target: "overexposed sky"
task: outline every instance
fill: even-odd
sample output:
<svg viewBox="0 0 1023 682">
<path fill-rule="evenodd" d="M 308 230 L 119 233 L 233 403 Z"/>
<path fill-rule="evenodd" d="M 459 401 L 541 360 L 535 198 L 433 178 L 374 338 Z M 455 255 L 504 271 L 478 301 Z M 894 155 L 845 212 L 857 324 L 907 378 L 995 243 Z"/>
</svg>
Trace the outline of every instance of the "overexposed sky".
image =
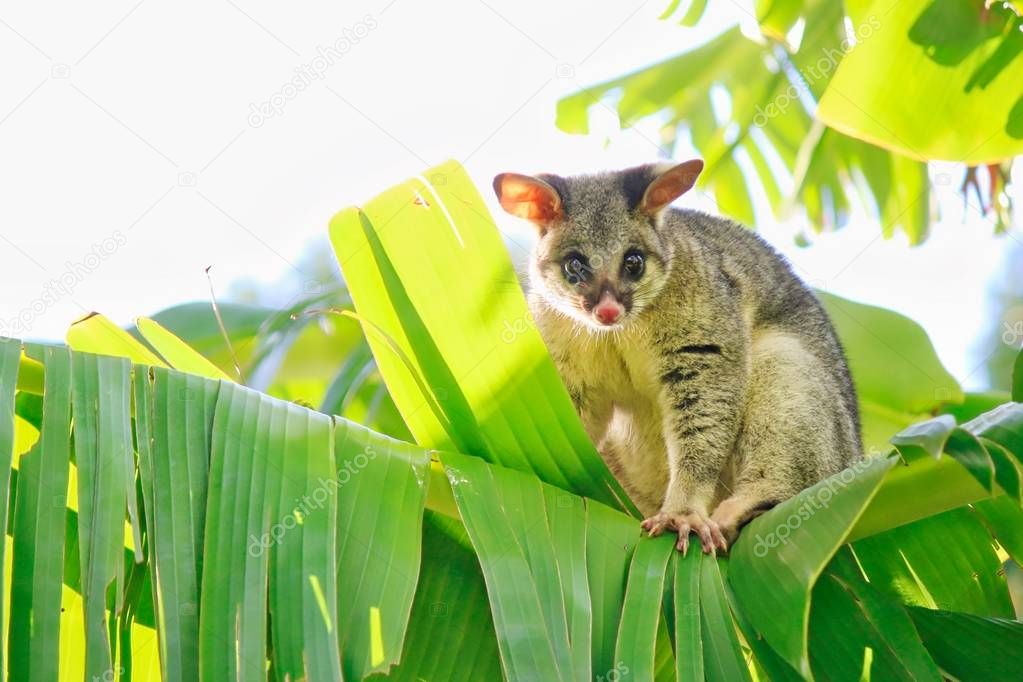
<svg viewBox="0 0 1023 682">
<path fill-rule="evenodd" d="M 617 3 L 460 0 L 440 3 L 404 1 L 287 4 L 244 0 L 130 1 L 98 4 L 62 3 L 3 5 L 0 19 L 0 332 L 28 338 L 61 338 L 69 322 L 94 309 L 122 322 L 186 300 L 209 299 L 204 267 L 211 265 L 218 290 L 226 292 L 234 280 L 303 281 L 297 259 L 310 239 L 324 236 L 329 216 L 447 158 L 460 159 L 488 197 L 491 176 L 503 170 L 577 172 L 635 164 L 656 159 L 656 128 L 622 131 L 606 111 L 590 137 L 564 135 L 553 126 L 557 98 L 695 46 L 734 21 L 750 23 L 750 2 L 715 3 L 697 30 L 657 20 L 668 0 Z M 961 169 L 951 168 L 952 182 L 937 189 L 943 216 L 926 246 L 908 251 L 902 239 L 879 239 L 877 222 L 858 215 L 846 229 L 802 250 L 791 244 L 796 225 L 778 225 L 762 210 L 759 228 L 814 283 L 838 294 L 894 308 L 925 324 L 949 369 L 970 388 L 984 383 L 976 340 L 986 313 L 985 288 L 1013 238 L 993 239 L 991 226 L 957 198 Z M 713 211 L 713 201 L 695 193 L 681 203 Z M 284 87 L 298 75 L 310 84 L 299 92 Z M 339 52 L 324 60 L 329 45 Z"/>
</svg>

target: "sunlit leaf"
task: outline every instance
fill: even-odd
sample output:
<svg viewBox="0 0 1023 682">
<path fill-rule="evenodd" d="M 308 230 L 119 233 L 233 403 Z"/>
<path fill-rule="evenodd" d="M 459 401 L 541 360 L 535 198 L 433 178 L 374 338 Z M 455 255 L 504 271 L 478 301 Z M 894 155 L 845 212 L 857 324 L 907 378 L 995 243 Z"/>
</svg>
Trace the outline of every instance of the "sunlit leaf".
<svg viewBox="0 0 1023 682">
<path fill-rule="evenodd" d="M 174 368 L 186 372 L 210 378 L 232 380 L 227 374 L 192 348 L 185 342 L 154 320 L 142 317 L 136 320 L 136 325 L 139 331 L 149 344 Z"/>
<path fill-rule="evenodd" d="M 829 127 L 916 159 L 940 159 L 974 164 L 995 162 L 1023 152 L 1023 102 L 1018 75 L 1023 66 L 1023 35 L 1020 17 L 997 2 L 988 8 L 966 0 L 935 3 L 928 0 L 877 0 L 851 19 L 857 25 L 874 18 L 873 30 L 844 57 L 819 104 L 817 114 Z M 950 126 L 949 121 L 969 121 L 969 126 Z M 885 64 L 884 77 L 878 78 L 878 64 Z"/>
<path fill-rule="evenodd" d="M 67 344 L 72 350 L 128 358 L 134 362 L 157 366 L 166 366 L 166 364 L 146 346 L 101 314 L 91 313 L 72 324 L 66 335 Z"/>
<path fill-rule="evenodd" d="M 874 588 L 904 602 L 918 605 L 977 614 L 1005 617 L 1013 613 L 1002 566 L 989 537 L 980 523 L 968 509 L 962 508 L 936 515 L 856 542 L 853 546 L 862 569 Z M 938 545 L 947 545 L 940 555 L 933 549 Z"/>
</svg>

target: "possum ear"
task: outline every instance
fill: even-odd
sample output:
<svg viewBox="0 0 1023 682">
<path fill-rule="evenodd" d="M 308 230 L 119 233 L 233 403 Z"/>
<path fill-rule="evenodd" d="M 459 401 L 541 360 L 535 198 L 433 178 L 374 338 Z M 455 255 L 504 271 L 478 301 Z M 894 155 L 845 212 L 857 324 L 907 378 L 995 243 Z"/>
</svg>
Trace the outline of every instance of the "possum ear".
<svg viewBox="0 0 1023 682">
<path fill-rule="evenodd" d="M 512 215 L 529 220 L 543 230 L 563 217 L 561 197 L 551 185 L 539 178 L 512 173 L 502 173 L 495 177 L 493 183 L 494 190 L 503 209 Z"/>
<path fill-rule="evenodd" d="M 703 160 L 695 159 L 677 165 L 670 168 L 659 175 L 649 184 L 639 205 L 639 210 L 647 215 L 653 216 L 686 192 L 691 189 L 704 166 Z"/>
</svg>

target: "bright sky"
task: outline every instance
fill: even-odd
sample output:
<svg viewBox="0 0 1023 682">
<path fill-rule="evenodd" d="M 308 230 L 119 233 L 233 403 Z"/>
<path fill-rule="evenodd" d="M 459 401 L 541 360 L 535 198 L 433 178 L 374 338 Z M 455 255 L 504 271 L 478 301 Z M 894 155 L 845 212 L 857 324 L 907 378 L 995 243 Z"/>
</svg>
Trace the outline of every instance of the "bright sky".
<svg viewBox="0 0 1023 682">
<path fill-rule="evenodd" d="M 70 321 L 95 309 L 122 323 L 182 301 L 209 298 L 204 268 L 210 265 L 220 291 L 239 279 L 274 282 L 304 278 L 294 265 L 309 240 L 322 237 L 331 214 L 449 157 L 461 160 L 488 198 L 492 175 L 505 170 L 576 173 L 655 160 L 654 128 L 619 132 L 612 116 L 603 116 L 590 137 L 564 135 L 553 126 L 557 98 L 694 46 L 733 22 L 751 22 L 748 2 L 715 3 L 699 29 L 686 29 L 656 19 L 668 0 L 619 3 L 458 0 L 442 4 L 399 0 L 289 4 L 246 0 L 129 2 L 4 5 L 0 17 L 0 154 L 0 333 L 32 338 L 60 338 Z M 1013 237 L 993 238 L 990 224 L 963 207 L 955 191 L 963 171 L 953 168 L 950 183 L 937 191 L 943 215 L 926 246 L 908 251 L 902 239 L 881 240 L 876 221 L 857 216 L 846 229 L 802 250 L 791 244 L 796 224 L 776 225 L 762 210 L 759 228 L 813 283 L 841 295 L 894 308 L 924 323 L 948 368 L 969 388 L 983 384 L 982 351 L 975 344 L 987 311 L 984 293 Z M 694 193 L 681 203 L 713 211 L 713 201 Z M 298 74 L 310 84 L 297 93 L 283 88 Z"/>
</svg>

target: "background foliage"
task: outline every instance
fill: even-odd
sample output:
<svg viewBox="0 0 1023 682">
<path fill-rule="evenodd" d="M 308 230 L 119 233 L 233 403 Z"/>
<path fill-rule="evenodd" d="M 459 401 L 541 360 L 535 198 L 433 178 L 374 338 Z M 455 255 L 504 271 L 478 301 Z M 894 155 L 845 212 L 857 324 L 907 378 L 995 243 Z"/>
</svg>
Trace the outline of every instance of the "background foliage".
<svg viewBox="0 0 1023 682">
<path fill-rule="evenodd" d="M 586 133 L 592 107 L 614 107 L 624 127 L 648 117 L 658 117 L 669 149 L 680 136 L 687 136 L 707 163 L 698 185 L 713 193 L 722 211 L 748 224 L 754 224 L 754 188 L 763 193 L 777 218 L 803 209 L 815 231 L 835 229 L 844 224 L 854 203 L 876 216 L 886 237 L 901 229 L 913 244 L 925 240 L 934 209 L 927 162 L 965 174 L 963 194 L 983 212 L 994 210 L 998 231 L 1007 228 L 1012 206 L 1005 190 L 1012 158 L 1023 150 L 1023 105 L 1016 76 L 1023 67 L 1023 20 L 1011 3 L 995 3 L 983 8 L 972 0 L 881 0 L 838 3 L 825 0 L 759 0 L 755 7 L 761 35 L 748 37 L 737 26 L 699 47 L 633 73 L 588 87 L 558 103 L 557 125 L 566 132 Z M 709 3 L 689 2 L 686 12 L 674 1 L 662 17 L 693 26 L 701 18 Z M 988 197 L 982 196 L 976 166 L 983 166 Z"/>
</svg>

